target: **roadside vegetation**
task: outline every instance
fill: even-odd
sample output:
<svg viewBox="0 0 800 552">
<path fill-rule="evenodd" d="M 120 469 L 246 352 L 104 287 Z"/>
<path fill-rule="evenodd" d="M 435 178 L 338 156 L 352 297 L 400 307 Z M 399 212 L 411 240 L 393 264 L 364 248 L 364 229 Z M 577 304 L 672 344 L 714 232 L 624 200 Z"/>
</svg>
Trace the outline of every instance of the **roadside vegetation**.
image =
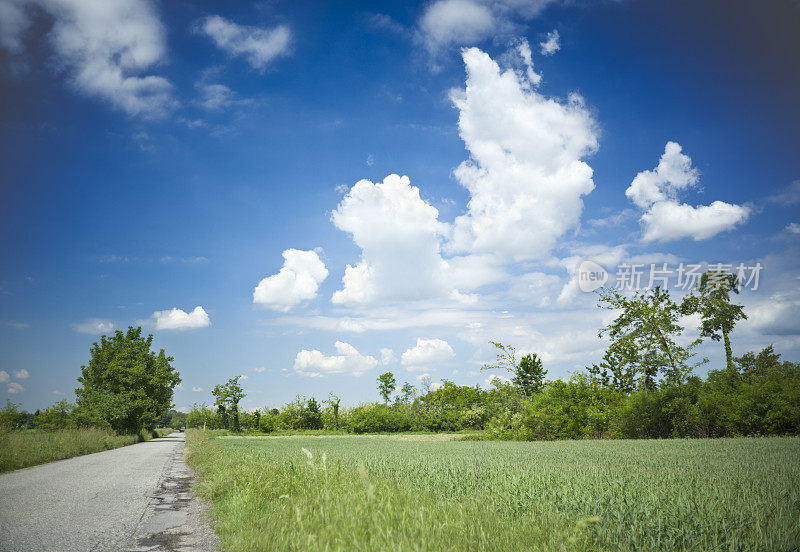
<svg viewBox="0 0 800 552">
<path fill-rule="evenodd" d="M 124 446 L 159 436 L 169 431 L 156 429 L 171 425 L 173 417 L 170 411 L 173 389 L 180 381 L 180 377 L 170 364 L 173 359 L 161 351 L 157 354 L 151 350 L 152 335 L 143 338 L 141 328 L 130 327 L 126 332 L 118 331 L 111 337 L 102 336 L 101 342 L 93 344 L 89 365 L 81 367 L 80 386 L 76 391 L 77 404 L 62 400 L 45 409 L 30 413 L 20 410 L 20 405 L 8 401 L 0 411 L 0 472 Z"/>
<path fill-rule="evenodd" d="M 20 431 L 0 431 L 0 473 L 8 471 L 91 453 L 122 447 L 155 437 L 163 436 L 168 430 L 156 430 L 135 435 L 119 435 L 107 429 L 90 428 L 81 428 L 61 429 L 49 431 L 35 429 Z"/>
<path fill-rule="evenodd" d="M 263 550 L 346 551 L 356 550 L 495 551 L 543 550 L 582 551 L 615 550 L 657 551 L 792 550 L 800 544 L 800 463 L 788 460 L 800 457 L 800 437 L 771 438 L 538 442 L 534 443 L 434 441 L 384 437 L 211 438 L 219 433 L 190 430 L 187 437 L 191 463 L 199 476 L 194 490 L 212 502 L 212 514 L 225 549 L 232 552 Z"/>
</svg>

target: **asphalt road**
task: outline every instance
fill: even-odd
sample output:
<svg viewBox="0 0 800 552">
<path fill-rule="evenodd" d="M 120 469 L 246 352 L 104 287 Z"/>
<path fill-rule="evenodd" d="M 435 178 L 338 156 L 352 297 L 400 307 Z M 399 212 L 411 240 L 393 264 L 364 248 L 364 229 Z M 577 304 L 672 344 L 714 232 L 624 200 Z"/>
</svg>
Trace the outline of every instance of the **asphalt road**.
<svg viewBox="0 0 800 552">
<path fill-rule="evenodd" d="M 190 495 L 192 475 L 183 458 L 184 434 L 174 433 L 169 436 L 125 447 L 0 474 L 0 550 L 7 552 L 165 551 L 172 550 L 213 551 L 218 547 L 216 537 L 203 516 L 203 506 Z"/>
</svg>

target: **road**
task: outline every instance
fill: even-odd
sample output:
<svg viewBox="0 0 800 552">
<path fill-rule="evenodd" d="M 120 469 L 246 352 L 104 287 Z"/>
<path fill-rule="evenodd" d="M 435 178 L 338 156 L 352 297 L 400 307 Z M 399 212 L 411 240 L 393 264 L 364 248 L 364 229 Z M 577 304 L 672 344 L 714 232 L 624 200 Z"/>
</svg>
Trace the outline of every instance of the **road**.
<svg viewBox="0 0 800 552">
<path fill-rule="evenodd" d="M 169 436 L 125 447 L 0 474 L 0 551 L 9 552 L 193 551 L 208 552 L 217 550 L 218 540 L 203 516 L 203 506 L 190 495 L 192 475 L 183 458 L 184 433 L 174 433 Z"/>
</svg>

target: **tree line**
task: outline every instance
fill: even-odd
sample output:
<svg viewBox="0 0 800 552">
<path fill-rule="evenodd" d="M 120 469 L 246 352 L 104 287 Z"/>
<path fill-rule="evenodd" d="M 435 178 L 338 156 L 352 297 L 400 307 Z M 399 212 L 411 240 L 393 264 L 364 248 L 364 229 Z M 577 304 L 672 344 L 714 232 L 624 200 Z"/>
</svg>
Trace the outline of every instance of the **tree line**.
<svg viewBox="0 0 800 552">
<path fill-rule="evenodd" d="M 697 288 L 677 303 L 660 287 L 626 296 L 613 289 L 599 289 L 598 306 L 616 312 L 616 318 L 597 333 L 610 342 L 601 360 L 567 379 L 547 380 L 543 360 L 535 353 L 520 355 L 515 347 L 494 341 L 496 360 L 482 369 L 508 371 L 510 379 L 495 378 L 490 389 L 458 385 L 445 379 L 435 390 L 427 379 L 417 387 L 406 381 L 399 389 L 394 374 L 387 372 L 376 378 L 377 391 L 382 401 L 341 408 L 341 399 L 332 393 L 324 400 L 299 396 L 282 407 L 241 412 L 239 404 L 246 395 L 237 376 L 213 388 L 214 405 L 196 405 L 186 414 L 172 410 L 173 389 L 181 380 L 164 351 L 151 351 L 152 336 L 144 337 L 140 327 L 117 332 L 92 346 L 90 363 L 82 368 L 74 406 L 63 399 L 47 409 L 29 414 L 10 401 L 0 412 L 0 429 L 35 427 L 44 430 L 78 426 L 100 426 L 126 435 L 164 426 L 179 428 L 184 426 L 267 433 L 277 431 L 324 430 L 363 433 L 382 432 L 483 430 L 486 437 L 500 439 L 720 437 L 727 436 L 800 434 L 800 364 L 782 360 L 772 347 L 734 357 L 730 336 L 737 322 L 747 318 L 742 306 L 732 302 L 739 286 L 734 275 L 707 271 L 700 279 Z M 704 337 L 723 344 L 726 365 L 709 371 L 704 380 L 693 372 L 708 360 L 697 356 L 696 349 Z M 700 316 L 697 338 L 687 344 L 680 318 L 691 313 Z"/>
</svg>

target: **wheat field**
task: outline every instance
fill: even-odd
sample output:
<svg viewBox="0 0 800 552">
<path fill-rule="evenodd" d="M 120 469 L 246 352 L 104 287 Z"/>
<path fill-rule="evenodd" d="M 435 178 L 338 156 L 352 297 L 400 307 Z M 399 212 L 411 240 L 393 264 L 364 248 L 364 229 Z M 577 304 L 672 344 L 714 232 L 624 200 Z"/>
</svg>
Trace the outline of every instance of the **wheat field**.
<svg viewBox="0 0 800 552">
<path fill-rule="evenodd" d="M 800 543 L 800 438 L 756 438 L 699 440 L 512 442 L 451 441 L 378 437 L 329 437 L 251 439 L 237 438 L 212 439 L 200 432 L 189 432 L 190 459 L 199 474 L 195 490 L 213 503 L 212 511 L 226 550 L 349 550 L 378 551 L 552 550 L 563 551 L 616 550 L 791 551 Z"/>
</svg>

